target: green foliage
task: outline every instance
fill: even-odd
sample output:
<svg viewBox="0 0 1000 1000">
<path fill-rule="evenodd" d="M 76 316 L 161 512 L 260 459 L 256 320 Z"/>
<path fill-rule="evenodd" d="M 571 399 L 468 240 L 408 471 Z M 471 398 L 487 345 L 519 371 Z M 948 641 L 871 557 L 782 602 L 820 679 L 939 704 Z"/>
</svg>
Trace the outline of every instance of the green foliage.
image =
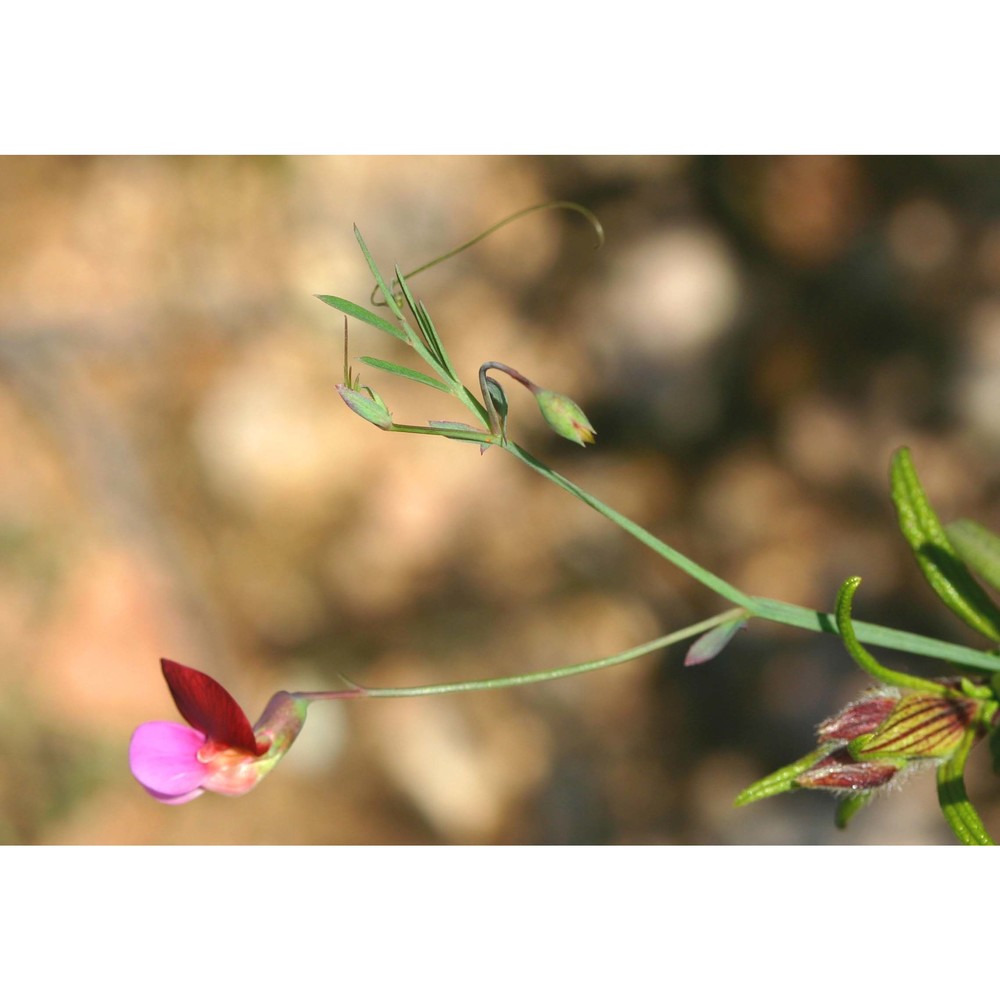
<svg viewBox="0 0 1000 1000">
<path fill-rule="evenodd" d="M 1000 610 L 972 576 L 947 535 L 918 478 L 908 448 L 900 448 L 894 455 L 891 468 L 891 492 L 897 511 L 901 531 L 913 550 L 924 576 L 947 607 L 967 624 L 994 642 L 1000 642 Z"/>
<path fill-rule="evenodd" d="M 965 563 L 994 589 L 1000 591 L 1000 537 L 974 521 L 967 519 L 961 519 L 946 525 L 944 529 L 949 540 L 958 554 Z"/>
</svg>

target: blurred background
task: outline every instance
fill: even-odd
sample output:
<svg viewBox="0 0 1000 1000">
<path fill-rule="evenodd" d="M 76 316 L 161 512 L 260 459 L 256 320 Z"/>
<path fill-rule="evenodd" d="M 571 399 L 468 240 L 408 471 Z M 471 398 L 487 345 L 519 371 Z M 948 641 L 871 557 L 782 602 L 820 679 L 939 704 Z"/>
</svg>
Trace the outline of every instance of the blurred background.
<svg viewBox="0 0 1000 1000">
<path fill-rule="evenodd" d="M 713 663 L 685 670 L 682 647 L 605 671 L 529 688 L 432 698 L 317 704 L 295 749 L 252 795 L 166 807 L 146 796 L 127 770 L 127 739 L 140 721 L 178 718 L 157 665 L 162 655 L 213 674 L 255 718 L 274 690 L 338 687 L 338 672 L 373 686 L 415 685 L 546 669 L 613 653 L 725 609 L 724 603 L 506 454 L 459 443 L 383 433 L 350 414 L 333 389 L 342 379 L 342 316 L 312 297 L 327 292 L 367 304 L 372 282 L 351 230 L 356 222 L 383 269 L 416 267 L 520 208 L 550 199 L 578 200 L 600 216 L 608 241 L 598 252 L 585 221 L 566 211 L 531 215 L 413 282 L 468 385 L 484 360 L 500 360 L 581 403 L 599 434 L 586 451 L 550 435 L 528 394 L 510 384 L 512 437 L 572 479 L 745 591 L 826 609 L 846 575 L 864 576 L 855 611 L 860 619 L 979 644 L 932 596 L 896 530 L 886 485 L 889 454 L 905 442 L 942 517 L 968 516 L 1000 529 L 1000 159 L 814 157 L 604 157 L 2 158 L 0 171 L 0 843 L 35 844 L 951 844 L 928 771 L 834 830 L 832 798 L 802 791 L 735 811 L 731 800 L 743 786 L 812 749 L 814 726 L 867 686 L 835 639 L 755 622 Z M 366 369 L 399 422 L 464 418 L 441 394 Z M 980 748 L 967 781 L 988 827 L 1000 832 L 1000 789 Z M 352 322 L 351 351 L 412 363 L 396 341 Z M 887 666 L 933 673 L 935 665 L 886 652 Z"/>
</svg>

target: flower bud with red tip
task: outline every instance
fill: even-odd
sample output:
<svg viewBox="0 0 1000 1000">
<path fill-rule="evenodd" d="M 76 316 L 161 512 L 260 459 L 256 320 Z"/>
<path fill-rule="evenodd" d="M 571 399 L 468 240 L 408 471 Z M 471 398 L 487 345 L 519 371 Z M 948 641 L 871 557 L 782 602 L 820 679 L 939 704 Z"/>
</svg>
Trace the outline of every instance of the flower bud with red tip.
<svg viewBox="0 0 1000 1000">
<path fill-rule="evenodd" d="M 559 435 L 583 446 L 592 443 L 595 439 L 596 432 L 579 406 L 566 395 L 549 390 L 534 387 L 535 397 L 544 418 L 551 428 Z"/>
<path fill-rule="evenodd" d="M 983 728 L 983 700 L 962 695 L 957 683 L 941 681 L 941 693 L 926 691 L 903 692 L 892 688 L 882 688 L 870 692 L 819 725 L 817 732 L 820 747 L 807 756 L 746 788 L 735 801 L 739 805 L 798 788 L 822 789 L 862 796 L 888 784 L 905 771 L 926 762 L 942 763 L 954 755 L 971 729 L 980 735 Z"/>
</svg>

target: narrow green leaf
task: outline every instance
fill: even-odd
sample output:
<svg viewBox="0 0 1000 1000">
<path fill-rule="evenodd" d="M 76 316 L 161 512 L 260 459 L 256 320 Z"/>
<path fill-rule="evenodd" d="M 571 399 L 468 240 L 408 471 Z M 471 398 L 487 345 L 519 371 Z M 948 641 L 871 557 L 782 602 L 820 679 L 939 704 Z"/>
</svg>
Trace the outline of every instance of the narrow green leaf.
<svg viewBox="0 0 1000 1000">
<path fill-rule="evenodd" d="M 429 426 L 442 431 L 442 436 L 457 440 L 464 440 L 479 443 L 481 452 L 485 452 L 491 445 L 489 441 L 483 441 L 484 431 L 469 424 L 455 421 L 439 420 L 432 420 L 428 422 Z M 450 435 L 448 431 L 458 432 Z"/>
<path fill-rule="evenodd" d="M 416 317 L 420 328 L 425 337 L 435 345 L 437 357 L 445 371 L 456 381 L 460 381 L 433 323 L 430 316 L 422 302 L 418 300 L 417 305 Z"/>
<path fill-rule="evenodd" d="M 443 420 L 428 420 L 429 426 L 437 428 L 462 431 L 467 431 L 482 435 L 484 430 L 477 428 L 472 425 L 462 422 Z"/>
<path fill-rule="evenodd" d="M 951 758 L 940 765 L 937 771 L 937 786 L 939 803 L 945 818 L 960 841 L 968 846 L 993 846 L 994 842 L 984 827 L 978 813 L 969 800 L 964 781 L 964 771 L 969 752 L 975 740 L 975 730 L 969 729 L 963 745 Z"/>
<path fill-rule="evenodd" d="M 446 384 L 439 380 L 409 368 L 384 360 L 372 357 L 362 356 L 357 359 L 365 364 L 431 387 L 450 394 L 450 389 Z"/>
<path fill-rule="evenodd" d="M 993 672 L 1000 678 L 1000 655 L 945 641 L 879 625 L 853 620 L 853 626 L 858 640 L 871 645 L 944 661 L 956 665 Z M 798 628 L 837 635 L 836 618 L 830 613 L 800 607 L 768 598 L 754 597 L 752 605 L 744 605 L 754 614 L 770 621 Z"/>
<path fill-rule="evenodd" d="M 405 277 L 397 264 L 395 269 L 396 279 L 405 301 L 416 321 L 426 346 L 436 361 L 447 372 L 457 379 L 452 369 L 442 343 L 422 303 L 418 303 L 414 298 L 406 282 Z"/>
<path fill-rule="evenodd" d="M 385 303 L 399 321 L 404 321 L 404 316 L 394 297 L 391 293 L 364 240 L 357 225 L 354 229 L 356 239 L 362 251 L 370 270 L 385 298 Z"/>
<path fill-rule="evenodd" d="M 399 285 L 400 291 L 408 307 L 416 319 L 417 316 L 417 308 L 416 303 L 405 280 L 403 273 L 397 264 L 395 267 L 396 283 Z"/>
<path fill-rule="evenodd" d="M 716 657 L 729 643 L 738 631 L 746 627 L 746 617 L 724 623 L 704 634 L 692 644 L 685 657 L 684 666 L 700 665 Z"/>
<path fill-rule="evenodd" d="M 340 297 L 329 295 L 316 295 L 318 299 L 352 317 L 388 333 L 406 343 L 408 339 L 405 333 L 389 321 L 365 308 Z"/>
<path fill-rule="evenodd" d="M 968 625 L 995 642 L 1000 642 L 1000 611 L 971 574 L 948 538 L 920 483 L 907 448 L 900 448 L 893 457 L 891 469 L 892 497 L 896 507 L 901 531 L 913 550 L 921 569 L 929 583 L 944 603 Z"/>
<path fill-rule="evenodd" d="M 965 563 L 995 589 L 1000 590 L 1000 537 L 978 523 L 968 519 L 961 519 L 945 526 L 944 530 L 949 540 Z"/>
</svg>

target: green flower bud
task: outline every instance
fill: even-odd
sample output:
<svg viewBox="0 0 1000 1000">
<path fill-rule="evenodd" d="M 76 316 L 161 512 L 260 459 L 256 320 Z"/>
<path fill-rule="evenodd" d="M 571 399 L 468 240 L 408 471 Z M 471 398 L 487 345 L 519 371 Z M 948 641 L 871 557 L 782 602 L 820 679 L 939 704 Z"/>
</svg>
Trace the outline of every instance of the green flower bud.
<svg viewBox="0 0 1000 1000">
<path fill-rule="evenodd" d="M 561 436 L 584 446 L 594 441 L 596 432 L 579 406 L 567 396 L 550 390 L 535 388 L 535 395 L 544 419 L 555 432 Z"/>
<path fill-rule="evenodd" d="M 736 800 L 737 806 L 799 788 L 822 789 L 849 795 L 853 801 L 838 813 L 838 825 L 844 825 L 851 814 L 864 803 L 872 790 L 888 785 L 896 776 L 926 761 L 945 762 L 952 758 L 971 732 L 978 737 L 983 731 L 983 714 L 992 705 L 978 698 L 962 697 L 958 681 L 941 680 L 942 687 L 956 692 L 940 694 L 920 691 L 906 693 L 890 687 L 871 690 L 817 727 L 819 749 L 748 787 Z"/>
<path fill-rule="evenodd" d="M 338 384 L 336 388 L 341 397 L 350 409 L 369 422 L 385 430 L 393 428 L 393 420 L 385 404 L 380 397 L 368 390 L 368 394 L 351 388 L 343 384 Z"/>
<path fill-rule="evenodd" d="M 975 726 L 981 705 L 979 701 L 957 697 L 945 697 L 923 692 L 916 692 L 902 697 L 885 720 L 872 733 L 859 735 L 849 741 L 847 748 L 853 758 L 860 761 L 885 758 L 922 759 L 941 760 L 951 756 L 961 744 L 967 730 Z"/>
</svg>

